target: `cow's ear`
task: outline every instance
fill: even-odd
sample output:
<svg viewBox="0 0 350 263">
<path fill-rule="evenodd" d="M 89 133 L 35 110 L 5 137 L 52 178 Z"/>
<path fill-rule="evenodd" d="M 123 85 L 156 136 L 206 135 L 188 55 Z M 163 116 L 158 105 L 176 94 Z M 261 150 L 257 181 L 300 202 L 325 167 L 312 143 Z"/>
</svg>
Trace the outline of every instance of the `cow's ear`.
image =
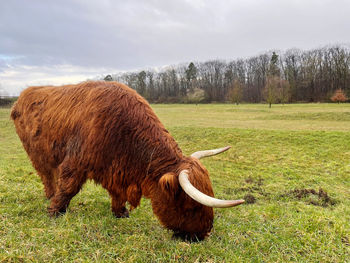
<svg viewBox="0 0 350 263">
<path fill-rule="evenodd" d="M 171 173 L 167 173 L 162 176 L 159 181 L 160 186 L 164 192 L 175 192 L 178 190 L 179 184 L 178 179 L 175 173 L 169 172 Z"/>
</svg>

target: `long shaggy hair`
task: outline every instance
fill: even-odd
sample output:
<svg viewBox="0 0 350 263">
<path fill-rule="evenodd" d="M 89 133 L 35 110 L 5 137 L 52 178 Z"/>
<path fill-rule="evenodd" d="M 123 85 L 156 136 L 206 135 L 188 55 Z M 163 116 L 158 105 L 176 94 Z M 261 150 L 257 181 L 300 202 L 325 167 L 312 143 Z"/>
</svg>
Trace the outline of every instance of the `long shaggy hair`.
<svg viewBox="0 0 350 263">
<path fill-rule="evenodd" d="M 17 133 L 44 185 L 47 198 L 51 200 L 49 212 L 52 216 L 64 213 L 72 197 L 77 194 L 86 180 L 90 178 L 107 189 L 112 199 L 112 210 L 116 217 L 128 217 L 128 211 L 124 205 L 128 202 L 132 210 L 139 205 L 141 197 L 144 196 L 152 200 L 152 208 L 164 226 L 173 230 L 179 236 L 202 239 L 211 231 L 213 219 L 213 209 L 202 205 L 191 199 L 179 186 L 178 177 L 180 170 L 187 169 L 194 186 L 207 195 L 214 196 L 207 171 L 195 158 L 185 157 L 175 141 L 159 120 L 147 102 L 133 90 L 118 82 L 90 81 L 75 85 L 31 87 L 23 91 L 11 112 L 11 116 L 14 121 Z"/>
</svg>

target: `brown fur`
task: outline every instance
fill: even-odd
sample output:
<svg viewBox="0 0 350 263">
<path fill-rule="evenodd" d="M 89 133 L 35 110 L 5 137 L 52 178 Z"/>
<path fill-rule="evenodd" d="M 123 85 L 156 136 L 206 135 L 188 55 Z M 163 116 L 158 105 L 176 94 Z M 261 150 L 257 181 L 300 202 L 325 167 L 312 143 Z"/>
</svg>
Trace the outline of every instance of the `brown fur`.
<svg viewBox="0 0 350 263">
<path fill-rule="evenodd" d="M 10 113 L 15 124 L 17 133 L 44 185 L 46 195 L 51 201 L 48 213 L 55 215 L 65 212 L 71 199 L 77 194 L 87 179 L 91 179 L 100 184 L 108 191 L 112 199 L 112 210 L 116 217 L 125 217 L 129 215 L 124 203 L 129 202 L 132 209 L 139 206 L 141 195 L 151 199 L 153 210 L 163 225 L 182 237 L 203 239 L 211 230 L 213 219 L 213 209 L 202 205 L 191 199 L 179 186 L 178 177 L 181 170 L 185 169 L 189 170 L 189 178 L 194 186 L 208 195 L 214 196 L 207 171 L 198 160 L 184 156 L 177 144 L 159 120 L 147 102 L 133 90 L 120 83 L 99 81 L 56 87 L 51 86 L 31 87 L 23 91 Z"/>
</svg>

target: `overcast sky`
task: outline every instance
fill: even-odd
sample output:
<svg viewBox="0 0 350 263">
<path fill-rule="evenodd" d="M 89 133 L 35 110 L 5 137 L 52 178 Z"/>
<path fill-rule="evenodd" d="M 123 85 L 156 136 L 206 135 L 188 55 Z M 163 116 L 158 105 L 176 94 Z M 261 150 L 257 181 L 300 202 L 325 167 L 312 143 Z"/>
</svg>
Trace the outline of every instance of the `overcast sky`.
<svg viewBox="0 0 350 263">
<path fill-rule="evenodd" d="M 330 44 L 350 44 L 350 0 L 187 0 L 122 0 L 4 0 L 0 0 L 0 92 L 15 95 L 29 85 L 61 84 L 74 83 L 108 73 L 115 73 L 119 71 L 135 70 L 192 61 L 203 61 L 211 59 L 223 59 L 228 60 L 253 56 L 265 51 L 275 49 L 283 51 L 290 48 L 311 49 Z"/>
</svg>

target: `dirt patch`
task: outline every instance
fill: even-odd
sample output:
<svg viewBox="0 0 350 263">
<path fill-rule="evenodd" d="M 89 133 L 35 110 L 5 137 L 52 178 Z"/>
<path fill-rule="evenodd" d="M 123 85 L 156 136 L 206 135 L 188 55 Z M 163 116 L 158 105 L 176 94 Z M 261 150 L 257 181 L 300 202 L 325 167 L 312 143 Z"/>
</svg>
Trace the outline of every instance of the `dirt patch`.
<svg viewBox="0 0 350 263">
<path fill-rule="evenodd" d="M 280 196 L 285 197 L 287 196 L 296 198 L 300 200 L 303 199 L 309 204 L 317 206 L 328 207 L 329 205 L 333 205 L 332 206 L 336 204 L 335 200 L 329 196 L 327 192 L 321 188 L 317 191 L 314 189 L 295 189 L 286 193 Z"/>
<path fill-rule="evenodd" d="M 251 177 L 247 177 L 246 179 L 245 177 L 245 182 L 249 184 L 254 184 L 258 186 L 262 186 L 263 184 L 263 179 L 261 178 L 256 179 Z"/>
<path fill-rule="evenodd" d="M 246 194 L 243 198 L 245 201 L 245 203 L 250 204 L 252 204 L 256 202 L 256 198 L 251 194 Z"/>
<path fill-rule="evenodd" d="M 256 203 L 257 199 L 258 199 L 263 196 L 265 197 L 269 196 L 269 193 L 265 192 L 264 188 L 263 187 L 263 179 L 261 178 L 254 178 L 250 176 L 246 178 L 245 179 L 245 183 L 242 187 L 234 188 L 228 188 L 224 189 L 224 192 L 229 195 L 238 195 L 240 196 L 244 194 L 243 199 L 244 199 L 246 204 L 251 204 Z"/>
</svg>

